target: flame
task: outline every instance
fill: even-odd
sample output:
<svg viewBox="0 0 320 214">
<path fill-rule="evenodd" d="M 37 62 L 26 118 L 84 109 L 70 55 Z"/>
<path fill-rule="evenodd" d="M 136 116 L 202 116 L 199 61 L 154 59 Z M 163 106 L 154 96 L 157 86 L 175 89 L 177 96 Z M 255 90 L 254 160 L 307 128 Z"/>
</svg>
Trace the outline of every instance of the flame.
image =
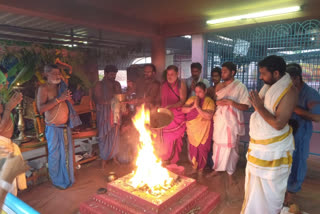
<svg viewBox="0 0 320 214">
<path fill-rule="evenodd" d="M 141 144 L 138 156 L 136 162 L 137 169 L 134 173 L 134 175 L 130 180 L 131 185 L 136 188 L 143 187 L 147 186 L 149 190 L 153 193 L 161 192 L 163 190 L 169 187 L 173 180 L 170 176 L 168 170 L 161 166 L 161 162 L 156 156 L 154 152 L 153 141 L 152 143 L 151 131 L 147 127 L 150 123 L 150 111 L 145 109 L 143 104 L 141 108 L 137 113 L 133 119 L 133 122 L 140 135 L 139 139 Z"/>
</svg>

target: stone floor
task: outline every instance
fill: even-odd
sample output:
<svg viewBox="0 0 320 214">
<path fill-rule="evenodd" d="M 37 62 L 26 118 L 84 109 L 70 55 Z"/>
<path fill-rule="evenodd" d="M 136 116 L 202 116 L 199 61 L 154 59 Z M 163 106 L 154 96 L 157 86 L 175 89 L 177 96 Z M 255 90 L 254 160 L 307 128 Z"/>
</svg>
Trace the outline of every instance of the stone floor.
<svg viewBox="0 0 320 214">
<path fill-rule="evenodd" d="M 95 193 L 97 189 L 106 185 L 108 172 L 114 171 L 119 177 L 131 172 L 132 168 L 128 165 L 118 165 L 110 163 L 105 170 L 100 170 L 100 162 L 99 160 L 83 165 L 76 173 L 76 183 L 70 188 L 66 190 L 59 190 L 53 187 L 49 181 L 32 187 L 18 195 L 21 199 L 41 213 L 47 214 L 54 213 L 69 214 L 78 213 L 78 208 L 80 203 L 90 198 Z M 211 191 L 215 191 L 221 193 L 221 203 L 215 210 L 210 213 L 215 214 L 235 214 L 240 212 L 242 204 L 244 192 L 244 175 L 245 164 L 244 151 L 242 153 L 235 176 L 237 184 L 229 187 L 226 173 L 222 173 L 216 177 L 210 179 L 204 178 L 198 178 L 198 182 L 208 186 Z M 320 157 L 314 156 L 310 156 L 308 163 L 309 168 L 306 179 L 301 192 L 296 195 L 296 201 L 302 210 L 310 214 L 320 213 Z M 186 149 L 184 147 L 179 165 L 185 166 L 187 175 L 191 170 L 191 166 L 188 162 Z"/>
</svg>

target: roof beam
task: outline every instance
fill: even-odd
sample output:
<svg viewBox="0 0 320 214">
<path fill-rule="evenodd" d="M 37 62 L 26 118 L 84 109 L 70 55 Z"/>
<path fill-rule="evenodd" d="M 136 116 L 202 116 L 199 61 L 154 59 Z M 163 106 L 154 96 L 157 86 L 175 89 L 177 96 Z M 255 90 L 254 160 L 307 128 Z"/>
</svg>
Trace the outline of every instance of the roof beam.
<svg viewBox="0 0 320 214">
<path fill-rule="evenodd" d="M 111 44 L 99 43 L 85 44 L 77 42 L 65 41 L 54 40 L 44 39 L 39 38 L 29 37 L 18 35 L 9 34 L 0 32 L 0 39 L 4 39 L 11 40 L 26 42 L 33 42 L 45 44 L 64 45 L 69 45 L 74 44 L 72 45 L 77 45 L 77 47 L 86 48 L 118 48 L 123 47 L 123 45 Z"/>
<path fill-rule="evenodd" d="M 70 42 L 66 42 L 70 44 L 72 40 L 75 42 L 82 44 L 85 41 L 89 43 L 91 43 L 99 45 L 109 45 L 123 46 L 129 43 L 126 42 L 113 40 L 97 39 L 99 38 L 80 36 L 76 34 L 73 37 L 69 34 L 61 34 L 49 31 L 39 30 L 27 28 L 15 27 L 16 26 L 2 25 L 0 23 L 0 32 L 7 34 L 11 34 L 22 35 L 37 38 L 42 37 L 47 38 L 51 38 L 52 40 L 51 41 L 56 39 L 65 40 L 69 40 Z"/>
</svg>

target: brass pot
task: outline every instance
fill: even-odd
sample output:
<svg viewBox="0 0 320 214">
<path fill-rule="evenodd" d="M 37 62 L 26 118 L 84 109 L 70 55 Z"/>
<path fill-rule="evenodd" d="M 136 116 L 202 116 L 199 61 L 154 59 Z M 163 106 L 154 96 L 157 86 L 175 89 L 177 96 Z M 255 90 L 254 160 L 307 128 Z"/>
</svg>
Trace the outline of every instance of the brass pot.
<svg viewBox="0 0 320 214">
<path fill-rule="evenodd" d="M 121 102 L 127 101 L 126 100 L 126 94 L 115 94 L 114 97 L 116 98 Z"/>
<path fill-rule="evenodd" d="M 156 110 L 158 111 L 151 112 L 150 115 L 150 127 L 153 129 L 159 129 L 163 128 L 167 126 L 173 121 L 174 117 L 173 112 L 168 109 L 164 108 L 160 108 Z"/>
</svg>

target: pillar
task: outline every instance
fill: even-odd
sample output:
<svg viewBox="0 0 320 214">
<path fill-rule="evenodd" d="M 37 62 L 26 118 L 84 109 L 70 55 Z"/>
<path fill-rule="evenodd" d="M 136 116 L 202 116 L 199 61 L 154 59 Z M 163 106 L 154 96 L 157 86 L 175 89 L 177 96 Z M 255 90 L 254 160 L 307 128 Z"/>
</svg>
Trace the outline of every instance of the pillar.
<svg viewBox="0 0 320 214">
<path fill-rule="evenodd" d="M 156 66 L 157 70 L 157 78 L 160 80 L 162 77 L 163 72 L 165 68 L 166 55 L 165 42 L 165 38 L 163 37 L 154 37 L 153 39 L 152 37 L 151 52 L 151 57 L 152 63 Z"/>
<path fill-rule="evenodd" d="M 192 58 L 191 56 L 192 62 L 197 62 L 201 63 L 202 67 L 202 74 L 201 72 L 202 77 L 206 78 L 207 76 L 207 44 L 205 36 L 202 34 L 195 34 L 197 35 L 192 35 Z"/>
</svg>

